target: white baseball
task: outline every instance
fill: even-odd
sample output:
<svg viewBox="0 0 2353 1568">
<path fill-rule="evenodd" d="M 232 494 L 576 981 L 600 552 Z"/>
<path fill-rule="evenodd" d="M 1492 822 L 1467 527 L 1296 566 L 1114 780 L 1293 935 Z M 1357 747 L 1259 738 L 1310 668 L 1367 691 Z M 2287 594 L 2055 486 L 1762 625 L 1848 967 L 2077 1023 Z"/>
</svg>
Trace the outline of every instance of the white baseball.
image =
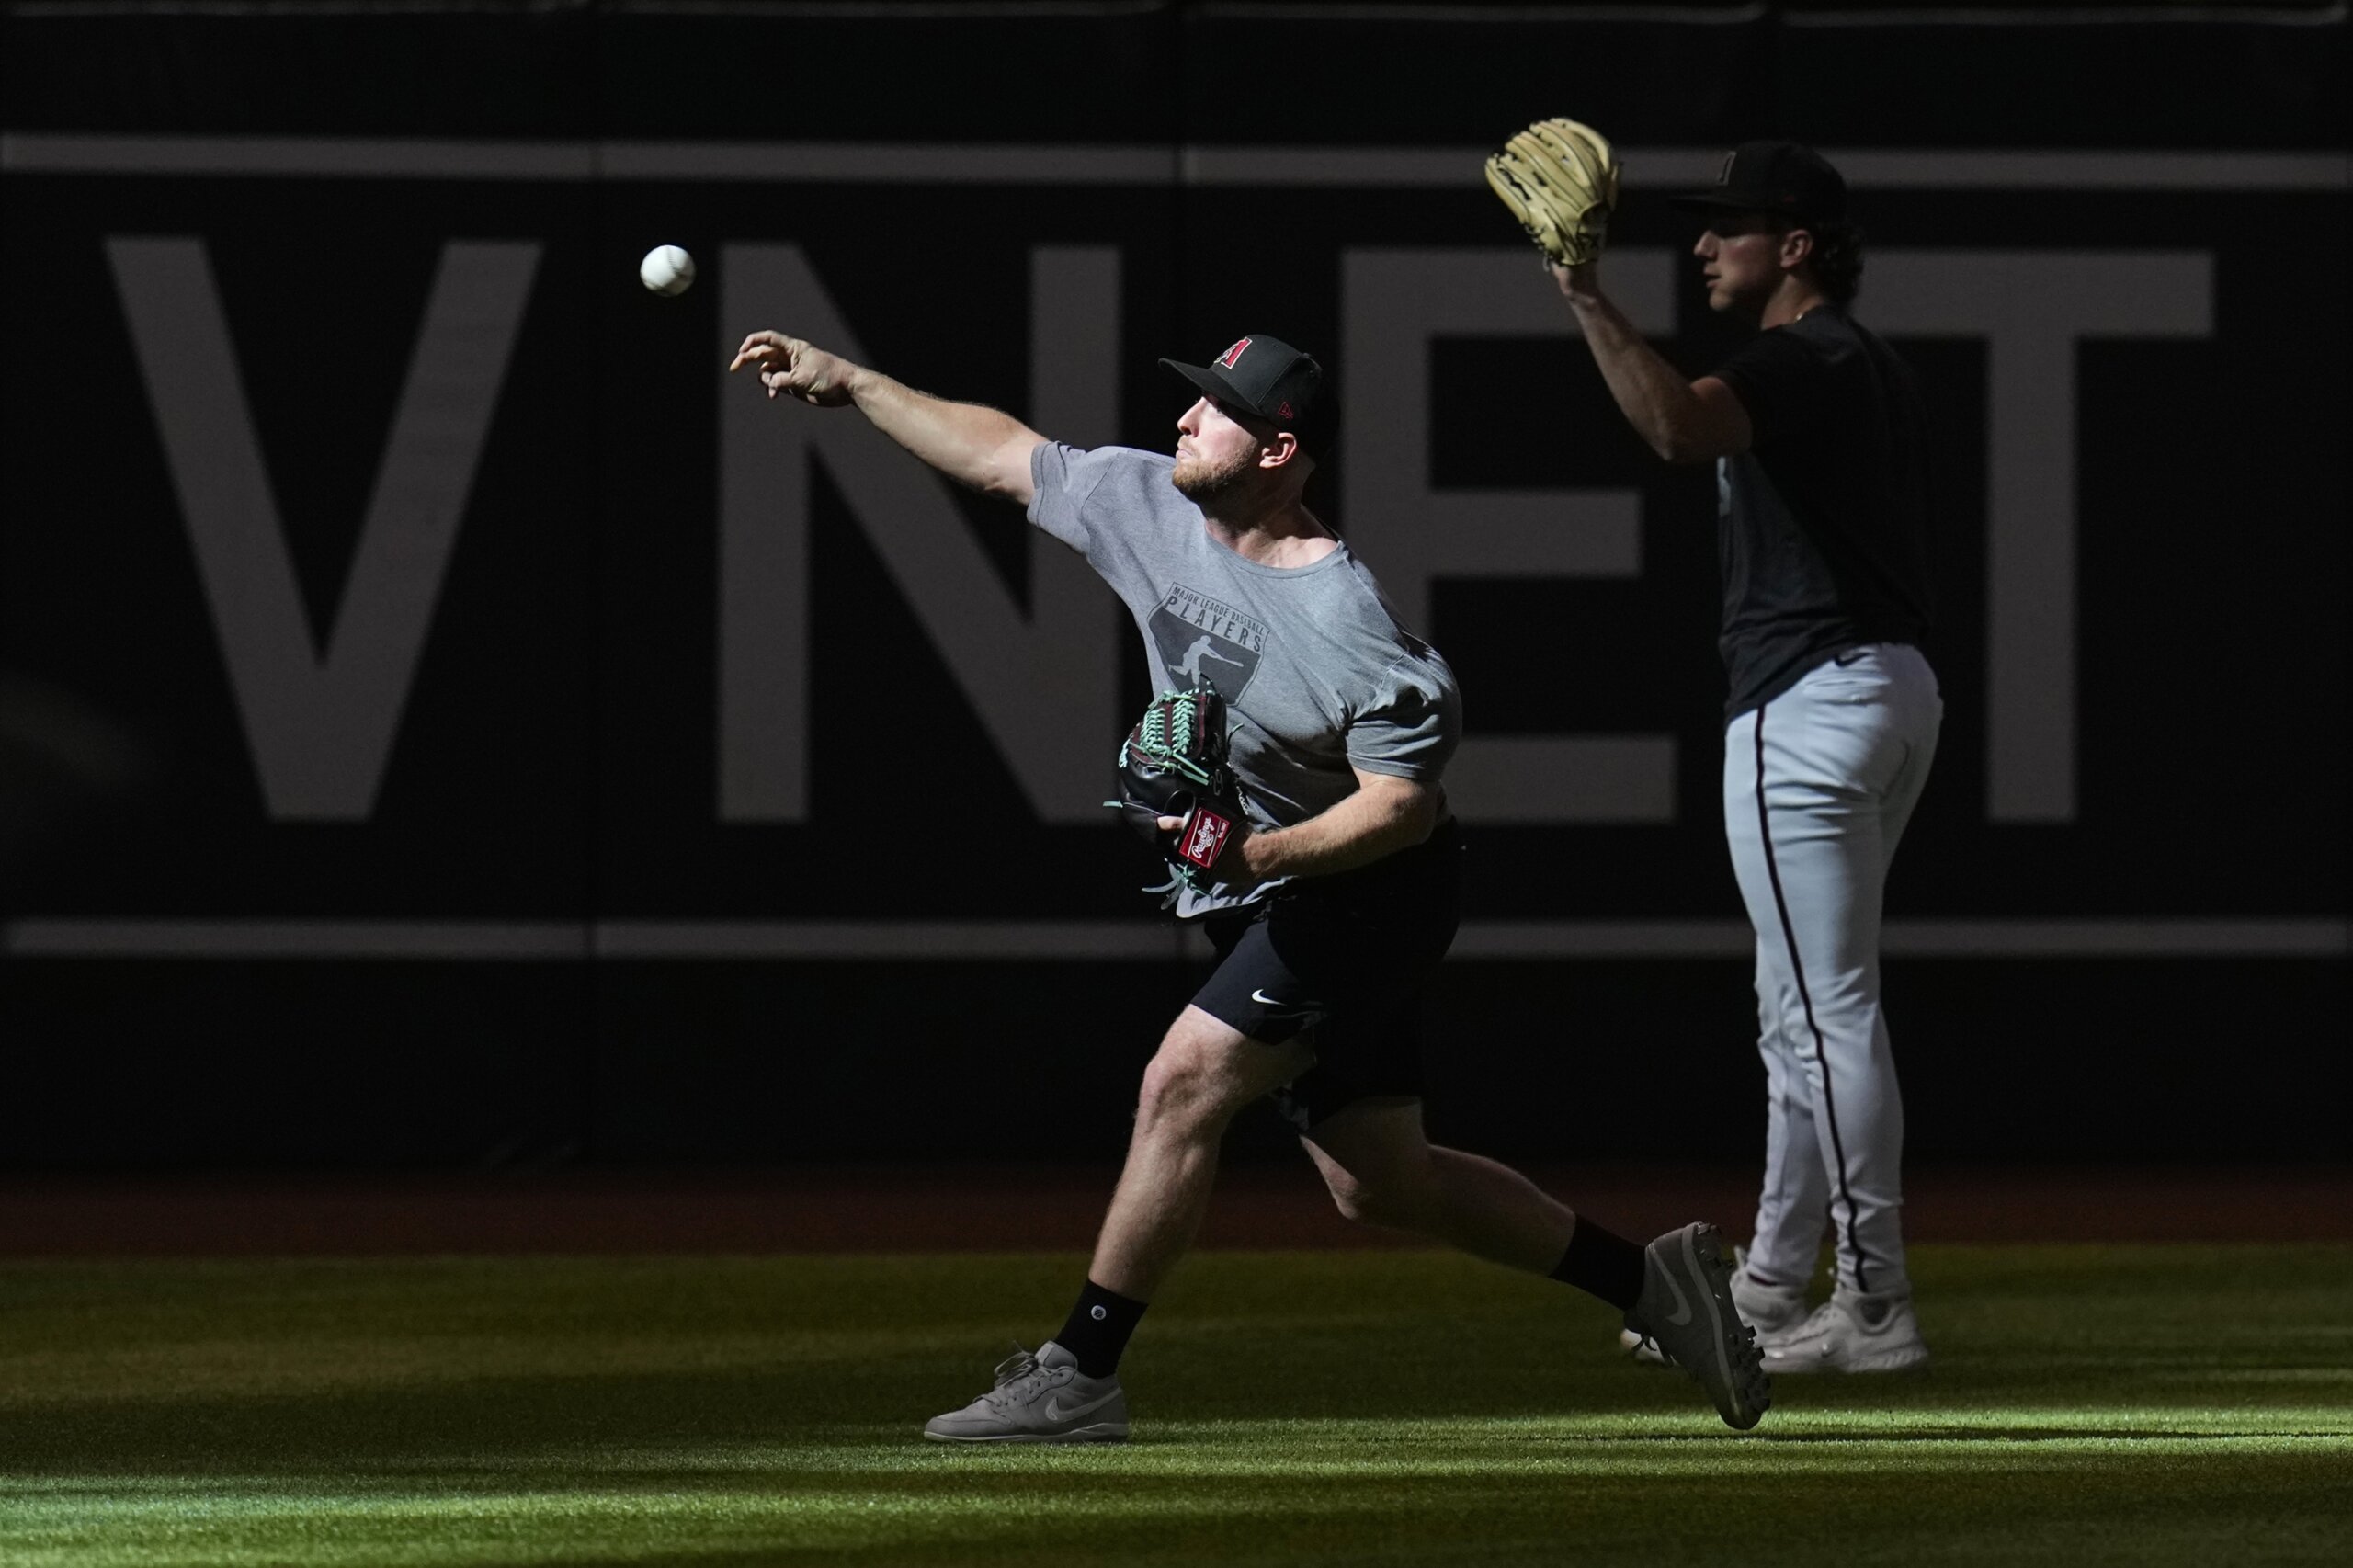
<svg viewBox="0 0 2353 1568">
<path fill-rule="evenodd" d="M 691 286 L 696 275 L 695 262 L 686 250 L 675 244 L 665 244 L 649 251 L 640 264 L 640 278 L 648 290 L 664 296 L 676 296 Z"/>
</svg>

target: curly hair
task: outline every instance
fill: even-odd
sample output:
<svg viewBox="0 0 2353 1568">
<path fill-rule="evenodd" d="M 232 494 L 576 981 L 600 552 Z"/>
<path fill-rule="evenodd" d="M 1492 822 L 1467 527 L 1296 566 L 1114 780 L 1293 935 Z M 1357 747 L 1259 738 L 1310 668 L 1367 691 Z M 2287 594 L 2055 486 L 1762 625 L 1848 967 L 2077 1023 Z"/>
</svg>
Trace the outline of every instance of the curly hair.
<svg viewBox="0 0 2353 1568">
<path fill-rule="evenodd" d="M 1864 266 L 1863 236 L 1859 229 L 1847 222 L 1802 224 L 1813 236 L 1813 245 L 1808 260 L 1813 278 L 1832 302 L 1842 307 L 1851 303 L 1859 291 Z"/>
</svg>

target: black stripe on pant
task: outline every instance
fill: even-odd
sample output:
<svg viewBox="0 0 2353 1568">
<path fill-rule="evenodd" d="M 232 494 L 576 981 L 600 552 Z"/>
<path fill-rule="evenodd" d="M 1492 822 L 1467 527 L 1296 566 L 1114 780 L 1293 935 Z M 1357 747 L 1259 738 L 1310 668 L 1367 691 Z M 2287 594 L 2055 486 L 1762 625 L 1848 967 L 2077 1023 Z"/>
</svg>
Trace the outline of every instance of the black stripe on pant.
<svg viewBox="0 0 2353 1568">
<path fill-rule="evenodd" d="M 1869 1293 L 1867 1261 L 1859 1238 L 1859 1213 L 1847 1179 L 1845 1157 L 1836 1115 L 1832 1076 L 1823 1037 L 1816 1020 L 1772 842 L 1766 785 L 1765 705 L 1755 710 L 1756 797 L 1760 837 L 1776 908 L 1822 1077 L 1824 1115 L 1828 1126 L 1840 1197 L 1845 1199 L 1848 1215 L 1845 1230 L 1847 1247 L 1854 1257 L 1857 1290 Z"/>
</svg>

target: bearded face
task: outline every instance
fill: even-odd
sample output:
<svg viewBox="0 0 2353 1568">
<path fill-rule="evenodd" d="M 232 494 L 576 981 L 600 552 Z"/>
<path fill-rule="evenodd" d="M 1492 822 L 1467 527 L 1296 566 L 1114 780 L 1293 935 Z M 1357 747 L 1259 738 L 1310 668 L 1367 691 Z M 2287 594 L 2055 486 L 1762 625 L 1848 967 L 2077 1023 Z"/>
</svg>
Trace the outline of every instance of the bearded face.
<svg viewBox="0 0 2353 1568">
<path fill-rule="evenodd" d="M 1171 482 L 1178 492 L 1197 503 L 1227 494 L 1238 487 L 1256 465 L 1257 450 L 1254 445 L 1212 457 L 1188 453 L 1179 456 L 1171 472 Z"/>
</svg>

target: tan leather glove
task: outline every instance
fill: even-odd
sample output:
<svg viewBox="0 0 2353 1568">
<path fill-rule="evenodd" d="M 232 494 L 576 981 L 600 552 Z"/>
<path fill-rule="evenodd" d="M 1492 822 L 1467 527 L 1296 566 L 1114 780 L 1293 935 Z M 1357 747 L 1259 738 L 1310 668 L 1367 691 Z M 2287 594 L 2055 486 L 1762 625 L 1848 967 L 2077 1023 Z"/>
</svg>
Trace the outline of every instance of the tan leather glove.
<svg viewBox="0 0 2353 1568">
<path fill-rule="evenodd" d="M 1587 126 L 1564 118 L 1541 120 L 1517 134 L 1485 162 L 1486 180 L 1549 260 L 1563 266 L 1581 266 L 1597 259 L 1603 246 L 1607 223 L 1617 199 L 1620 168 L 1607 139 Z"/>
</svg>

